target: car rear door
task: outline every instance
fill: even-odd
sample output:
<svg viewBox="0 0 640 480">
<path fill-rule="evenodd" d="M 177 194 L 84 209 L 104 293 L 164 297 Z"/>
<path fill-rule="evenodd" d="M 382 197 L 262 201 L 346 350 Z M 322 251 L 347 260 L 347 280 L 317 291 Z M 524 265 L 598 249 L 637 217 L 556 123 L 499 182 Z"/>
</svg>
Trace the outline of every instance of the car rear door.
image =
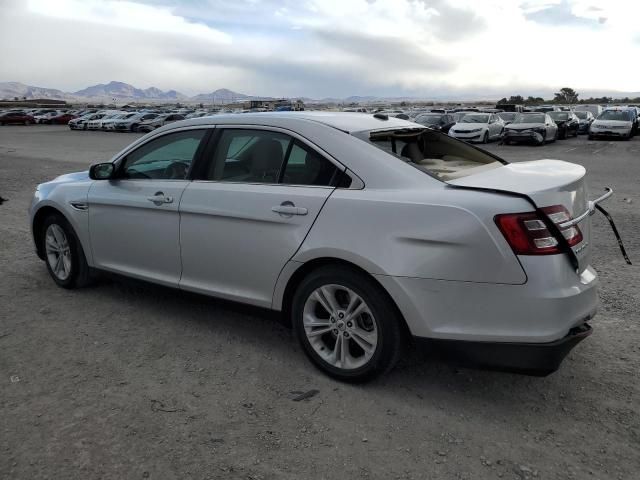
<svg viewBox="0 0 640 480">
<path fill-rule="evenodd" d="M 274 286 L 281 270 L 299 248 L 344 170 L 335 160 L 328 158 L 291 132 L 264 127 L 231 127 L 217 126 L 214 145 L 205 155 L 200 172 L 183 194 L 180 206 L 180 239 L 183 271 L 180 283 L 182 288 L 267 307 L 271 305 Z"/>
<path fill-rule="evenodd" d="M 177 287 L 181 272 L 178 207 L 184 190 L 189 182 L 188 175 L 193 160 L 199 153 L 207 130 L 191 128 L 175 131 L 154 137 L 136 148 L 117 161 L 117 178 L 110 180 L 97 180 L 91 186 L 88 195 L 89 225 L 91 245 L 95 267 Z"/>
</svg>

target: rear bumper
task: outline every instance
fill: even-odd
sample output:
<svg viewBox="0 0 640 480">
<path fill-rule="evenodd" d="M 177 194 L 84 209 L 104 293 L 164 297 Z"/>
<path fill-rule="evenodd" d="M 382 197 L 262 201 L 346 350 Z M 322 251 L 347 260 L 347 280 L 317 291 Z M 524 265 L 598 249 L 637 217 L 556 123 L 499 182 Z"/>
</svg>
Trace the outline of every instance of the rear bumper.
<svg viewBox="0 0 640 480">
<path fill-rule="evenodd" d="M 578 276 L 570 267 L 564 254 L 536 258 L 518 257 L 528 275 L 526 283 L 520 285 L 454 281 L 374 275 L 389 293 L 402 313 L 413 336 L 435 339 L 482 342 L 543 344 L 556 341 L 566 336 L 572 328 L 577 327 L 596 314 L 598 303 L 596 273 L 590 266 Z"/>
<path fill-rule="evenodd" d="M 564 359 L 574 347 L 592 333 L 592 329 L 586 322 L 571 329 L 567 335 L 556 341 L 544 343 L 488 342 L 458 341 L 452 340 L 436 340 L 418 337 L 413 337 L 417 344 L 421 344 L 430 349 L 434 349 L 443 356 L 448 359 L 461 363 L 466 366 L 514 372 L 539 376 L 547 375 L 557 370 Z"/>
</svg>

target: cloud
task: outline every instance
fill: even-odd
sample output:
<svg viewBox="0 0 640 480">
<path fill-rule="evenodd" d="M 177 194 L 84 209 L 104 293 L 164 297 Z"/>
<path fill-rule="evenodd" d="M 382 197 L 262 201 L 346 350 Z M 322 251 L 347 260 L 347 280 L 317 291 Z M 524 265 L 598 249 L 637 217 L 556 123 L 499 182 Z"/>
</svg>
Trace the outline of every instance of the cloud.
<svg viewBox="0 0 640 480">
<path fill-rule="evenodd" d="M 543 8 L 535 8 L 524 14 L 526 18 L 531 21 L 545 25 L 560 26 L 580 26 L 593 27 L 606 22 L 606 17 L 590 18 L 589 17 L 576 15 L 573 10 L 569 0 L 561 0 L 559 4 L 548 4 L 541 7 Z M 602 11 L 597 7 L 589 6 L 589 11 Z M 525 4 L 525 10 L 529 4 Z"/>
<path fill-rule="evenodd" d="M 424 28 L 432 28 L 436 36 L 440 39 L 447 41 L 459 41 L 483 30 L 487 28 L 487 22 L 475 12 L 475 9 L 469 8 L 462 8 L 454 6 L 445 0 L 419 0 L 427 9 L 431 9 L 434 13 L 433 18 Z"/>
<path fill-rule="evenodd" d="M 563 84 L 581 90 L 607 89 L 634 90 L 639 67 L 628 59 L 640 56 L 636 20 L 640 14 L 640 2 L 581 0 L 528 0 L 525 4 L 500 0 L 374 0 L 99 0 L 0 0 L 0 81 L 13 80 L 72 91 L 94 84 L 119 79 L 143 88 L 175 89 L 191 95 L 224 87 L 256 95 L 340 96 L 359 95 L 443 95 L 477 91 L 505 95 L 543 89 L 554 91 Z M 576 34 L 577 29 L 585 33 L 588 49 L 573 49 L 570 55 L 551 55 L 557 48 L 558 39 Z M 627 64 L 628 75 L 614 76 L 594 63 L 594 58 L 606 58 L 608 64 Z"/>
</svg>

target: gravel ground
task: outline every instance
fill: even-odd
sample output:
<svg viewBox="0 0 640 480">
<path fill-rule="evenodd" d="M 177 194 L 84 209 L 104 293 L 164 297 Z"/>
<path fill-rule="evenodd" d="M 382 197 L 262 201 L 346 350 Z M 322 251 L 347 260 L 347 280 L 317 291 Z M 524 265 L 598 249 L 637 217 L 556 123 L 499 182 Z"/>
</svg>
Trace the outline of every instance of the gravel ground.
<svg viewBox="0 0 640 480">
<path fill-rule="evenodd" d="M 0 375 L 0 478 L 7 479 L 280 479 L 351 478 L 478 479 L 635 479 L 640 478 L 640 326 L 640 267 L 624 265 L 611 231 L 602 217 L 594 217 L 593 262 L 601 277 L 601 310 L 592 323 L 596 332 L 573 351 L 557 373 L 541 378 L 461 368 L 421 351 L 412 351 L 390 375 L 363 387 L 336 383 L 315 370 L 275 314 L 125 279 L 104 279 L 90 288 L 70 292 L 56 287 L 33 249 L 26 213 L 35 185 L 63 173 L 87 168 L 90 163 L 108 158 L 135 138 L 132 134 L 73 132 L 58 126 L 0 127 L 0 196 L 9 200 L 0 206 Z M 606 205 L 616 220 L 632 260 L 640 265 L 640 137 L 628 142 L 591 142 L 582 136 L 542 147 L 488 145 L 488 149 L 514 161 L 543 158 L 561 158 L 587 166 L 592 196 L 608 184 L 617 194 Z"/>
</svg>

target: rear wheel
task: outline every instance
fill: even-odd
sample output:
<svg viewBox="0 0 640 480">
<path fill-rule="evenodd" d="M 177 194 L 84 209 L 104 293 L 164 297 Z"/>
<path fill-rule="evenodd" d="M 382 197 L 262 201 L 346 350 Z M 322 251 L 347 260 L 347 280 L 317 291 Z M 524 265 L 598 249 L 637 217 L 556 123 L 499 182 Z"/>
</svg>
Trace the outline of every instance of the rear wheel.
<svg viewBox="0 0 640 480">
<path fill-rule="evenodd" d="M 329 375 L 340 380 L 352 382 L 364 382 L 390 370 L 395 364 L 400 354 L 403 334 L 401 318 L 384 290 L 364 273 L 343 266 L 327 266 L 314 271 L 302 281 L 295 293 L 292 306 L 292 322 L 297 336 L 306 354 L 315 365 Z"/>
<path fill-rule="evenodd" d="M 46 218 L 41 230 L 41 247 L 45 255 L 45 262 L 50 275 L 59 286 L 69 289 L 86 286 L 90 281 L 90 272 L 81 244 L 72 227 L 64 217 L 58 214 L 53 214 Z"/>
</svg>

